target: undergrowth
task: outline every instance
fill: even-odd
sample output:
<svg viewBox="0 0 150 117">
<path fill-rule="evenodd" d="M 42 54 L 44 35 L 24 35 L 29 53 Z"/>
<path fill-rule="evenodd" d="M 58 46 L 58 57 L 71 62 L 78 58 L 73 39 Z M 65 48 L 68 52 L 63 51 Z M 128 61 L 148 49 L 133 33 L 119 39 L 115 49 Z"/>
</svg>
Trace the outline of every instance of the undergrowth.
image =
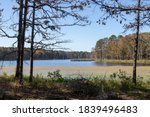
<svg viewBox="0 0 150 117">
<path fill-rule="evenodd" d="M 140 90 L 150 89 L 150 81 L 144 82 L 142 77 L 138 76 L 137 79 L 137 83 L 136 87 L 135 85 L 132 81 L 132 77 L 125 72 L 120 70 L 117 72 L 112 74 L 108 77 L 109 76 L 93 76 L 95 75 L 88 76 L 84 76 L 80 75 L 76 76 L 76 78 L 69 79 L 62 76 L 59 70 L 52 72 L 48 72 L 47 77 L 45 77 L 41 74 L 36 74 L 38 75 L 34 76 L 33 81 L 32 83 L 29 83 L 29 78 L 28 76 L 24 76 L 24 85 L 28 86 L 39 87 L 43 87 L 47 88 L 56 86 L 57 84 L 58 88 L 60 83 L 62 87 L 62 84 L 69 90 L 76 95 L 77 94 L 78 94 L 84 97 L 86 95 L 91 96 L 95 96 L 100 94 L 104 94 L 110 92 L 127 92 L 131 91 Z M 3 73 L 0 77 L 0 83 L 2 79 L 6 79 L 12 82 L 16 83 L 16 80 L 14 80 L 14 75 L 9 76 L 7 73 Z"/>
</svg>

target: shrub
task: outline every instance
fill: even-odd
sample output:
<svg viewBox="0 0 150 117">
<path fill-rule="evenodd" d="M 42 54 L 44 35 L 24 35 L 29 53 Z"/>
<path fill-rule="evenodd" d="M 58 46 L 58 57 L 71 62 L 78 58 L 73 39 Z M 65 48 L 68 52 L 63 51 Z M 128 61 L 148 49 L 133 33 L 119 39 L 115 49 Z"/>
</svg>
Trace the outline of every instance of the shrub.
<svg viewBox="0 0 150 117">
<path fill-rule="evenodd" d="M 8 77 L 8 74 L 5 72 L 3 72 L 2 77 Z"/>
<path fill-rule="evenodd" d="M 100 93 L 99 89 L 100 89 L 97 85 L 90 81 L 86 78 L 82 78 L 84 77 L 80 78 L 68 79 L 67 80 L 66 84 L 68 88 L 72 91 L 74 95 L 86 98 L 87 97 L 91 97 L 99 95 L 99 91 Z"/>
<path fill-rule="evenodd" d="M 119 91 L 120 89 L 120 84 L 117 79 L 116 81 L 116 78 L 110 78 L 105 76 L 101 77 L 103 76 L 98 76 L 90 78 L 90 82 L 91 81 L 98 86 L 99 86 L 100 90 L 100 94 L 101 92 L 102 94 L 107 92 L 114 91 Z"/>
<path fill-rule="evenodd" d="M 124 71 L 119 70 L 119 72 L 115 73 L 114 73 L 111 75 L 110 76 L 111 79 L 118 79 L 120 82 L 120 86 L 121 84 L 120 89 L 123 91 L 128 91 L 138 89 L 144 89 L 147 83 L 145 82 L 143 82 L 143 77 L 137 76 L 137 82 L 136 87 L 132 80 L 132 77 L 130 76 Z"/>
<path fill-rule="evenodd" d="M 94 77 L 89 79 L 91 82 L 99 87 L 100 93 L 104 93 L 105 91 L 109 90 L 109 87 L 107 82 L 106 79 L 98 76 Z"/>
<path fill-rule="evenodd" d="M 116 73 L 114 73 L 111 75 L 110 76 L 111 79 L 117 79 L 120 83 L 120 90 L 124 91 L 128 91 L 133 89 L 134 87 L 134 85 L 132 81 L 132 77 L 128 75 L 127 74 L 125 71 L 118 70 L 120 71 Z"/>
<path fill-rule="evenodd" d="M 60 73 L 60 70 L 57 70 L 53 72 L 48 72 L 48 73 L 47 77 L 52 79 L 52 81 L 57 82 L 63 82 L 64 80 L 64 79 Z"/>
</svg>

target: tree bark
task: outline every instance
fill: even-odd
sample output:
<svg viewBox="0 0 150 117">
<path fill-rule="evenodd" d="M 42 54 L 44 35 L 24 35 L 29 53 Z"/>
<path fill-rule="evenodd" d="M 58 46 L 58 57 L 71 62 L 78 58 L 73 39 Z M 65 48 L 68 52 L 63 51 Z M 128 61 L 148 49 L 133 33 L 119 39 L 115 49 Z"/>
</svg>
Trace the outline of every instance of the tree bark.
<svg viewBox="0 0 150 117">
<path fill-rule="evenodd" d="M 26 25 L 27 14 L 28 8 L 28 0 L 25 0 L 25 9 L 24 7 L 25 11 L 24 9 L 24 15 L 23 28 L 22 33 L 21 46 L 21 56 L 20 54 L 21 59 L 20 70 L 20 82 L 24 81 L 23 80 L 23 67 L 24 53 L 24 47 L 25 39 Z"/>
<path fill-rule="evenodd" d="M 19 78 L 20 74 L 20 65 L 21 61 L 20 60 L 21 48 L 21 44 L 22 30 L 22 25 L 23 17 L 22 19 L 23 13 L 23 0 L 20 0 L 20 4 L 19 13 L 19 24 L 18 33 L 18 37 L 17 50 L 18 48 L 17 53 L 17 62 L 16 69 L 15 78 Z"/>
<path fill-rule="evenodd" d="M 29 82 L 32 82 L 33 80 L 33 55 L 34 47 L 33 49 L 34 41 L 34 36 L 35 22 L 35 8 L 36 4 L 34 0 L 33 2 L 33 10 L 32 23 L 32 30 L 31 41 L 31 45 L 30 49 L 31 47 L 30 56 L 30 73 Z"/>
<path fill-rule="evenodd" d="M 133 70 L 133 82 L 136 86 L 137 69 L 137 65 L 138 51 L 138 47 L 139 39 L 140 25 L 140 12 L 141 0 L 138 0 L 138 11 L 137 18 L 137 22 L 136 26 L 137 24 L 137 29 L 135 41 L 134 53 L 134 57 Z"/>
</svg>

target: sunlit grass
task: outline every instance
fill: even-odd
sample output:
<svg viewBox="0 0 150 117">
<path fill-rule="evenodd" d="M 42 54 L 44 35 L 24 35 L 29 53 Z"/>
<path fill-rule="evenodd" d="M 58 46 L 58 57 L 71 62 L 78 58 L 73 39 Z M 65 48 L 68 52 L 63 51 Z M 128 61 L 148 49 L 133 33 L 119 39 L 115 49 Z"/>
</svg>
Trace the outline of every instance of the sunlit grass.
<svg viewBox="0 0 150 117">
<path fill-rule="evenodd" d="M 131 63 L 129 64 L 133 63 L 133 60 L 122 60 L 110 59 L 106 59 L 100 60 L 102 59 L 98 59 L 94 61 L 99 62 L 104 62 L 117 63 L 128 63 L 126 64 Z M 150 60 L 137 60 L 137 63 L 146 64 L 150 64 Z"/>
</svg>

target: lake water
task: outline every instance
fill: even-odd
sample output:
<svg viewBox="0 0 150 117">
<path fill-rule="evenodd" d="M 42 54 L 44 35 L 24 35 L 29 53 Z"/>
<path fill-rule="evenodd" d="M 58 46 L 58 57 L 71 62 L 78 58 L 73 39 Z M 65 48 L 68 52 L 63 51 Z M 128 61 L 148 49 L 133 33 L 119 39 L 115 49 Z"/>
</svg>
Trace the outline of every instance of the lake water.
<svg viewBox="0 0 150 117">
<path fill-rule="evenodd" d="M 63 60 L 34 60 L 34 66 L 122 66 L 133 65 L 131 64 L 123 64 L 111 63 L 103 62 L 87 61 L 79 61 Z M 14 66 L 16 65 L 16 61 L 0 61 L 0 65 L 3 66 Z M 24 60 L 24 65 L 27 66 L 31 63 L 29 62 L 31 61 L 27 60 L 25 62 Z"/>
<path fill-rule="evenodd" d="M 64 60 L 34 60 L 34 66 L 96 66 L 96 63 L 93 61 L 78 61 Z M 16 61 L 0 61 L 0 65 L 3 66 L 1 65 L 6 66 L 15 66 L 16 65 Z M 24 65 L 27 66 L 31 63 L 29 62 L 31 61 L 27 60 L 25 62 L 24 60 Z"/>
</svg>

